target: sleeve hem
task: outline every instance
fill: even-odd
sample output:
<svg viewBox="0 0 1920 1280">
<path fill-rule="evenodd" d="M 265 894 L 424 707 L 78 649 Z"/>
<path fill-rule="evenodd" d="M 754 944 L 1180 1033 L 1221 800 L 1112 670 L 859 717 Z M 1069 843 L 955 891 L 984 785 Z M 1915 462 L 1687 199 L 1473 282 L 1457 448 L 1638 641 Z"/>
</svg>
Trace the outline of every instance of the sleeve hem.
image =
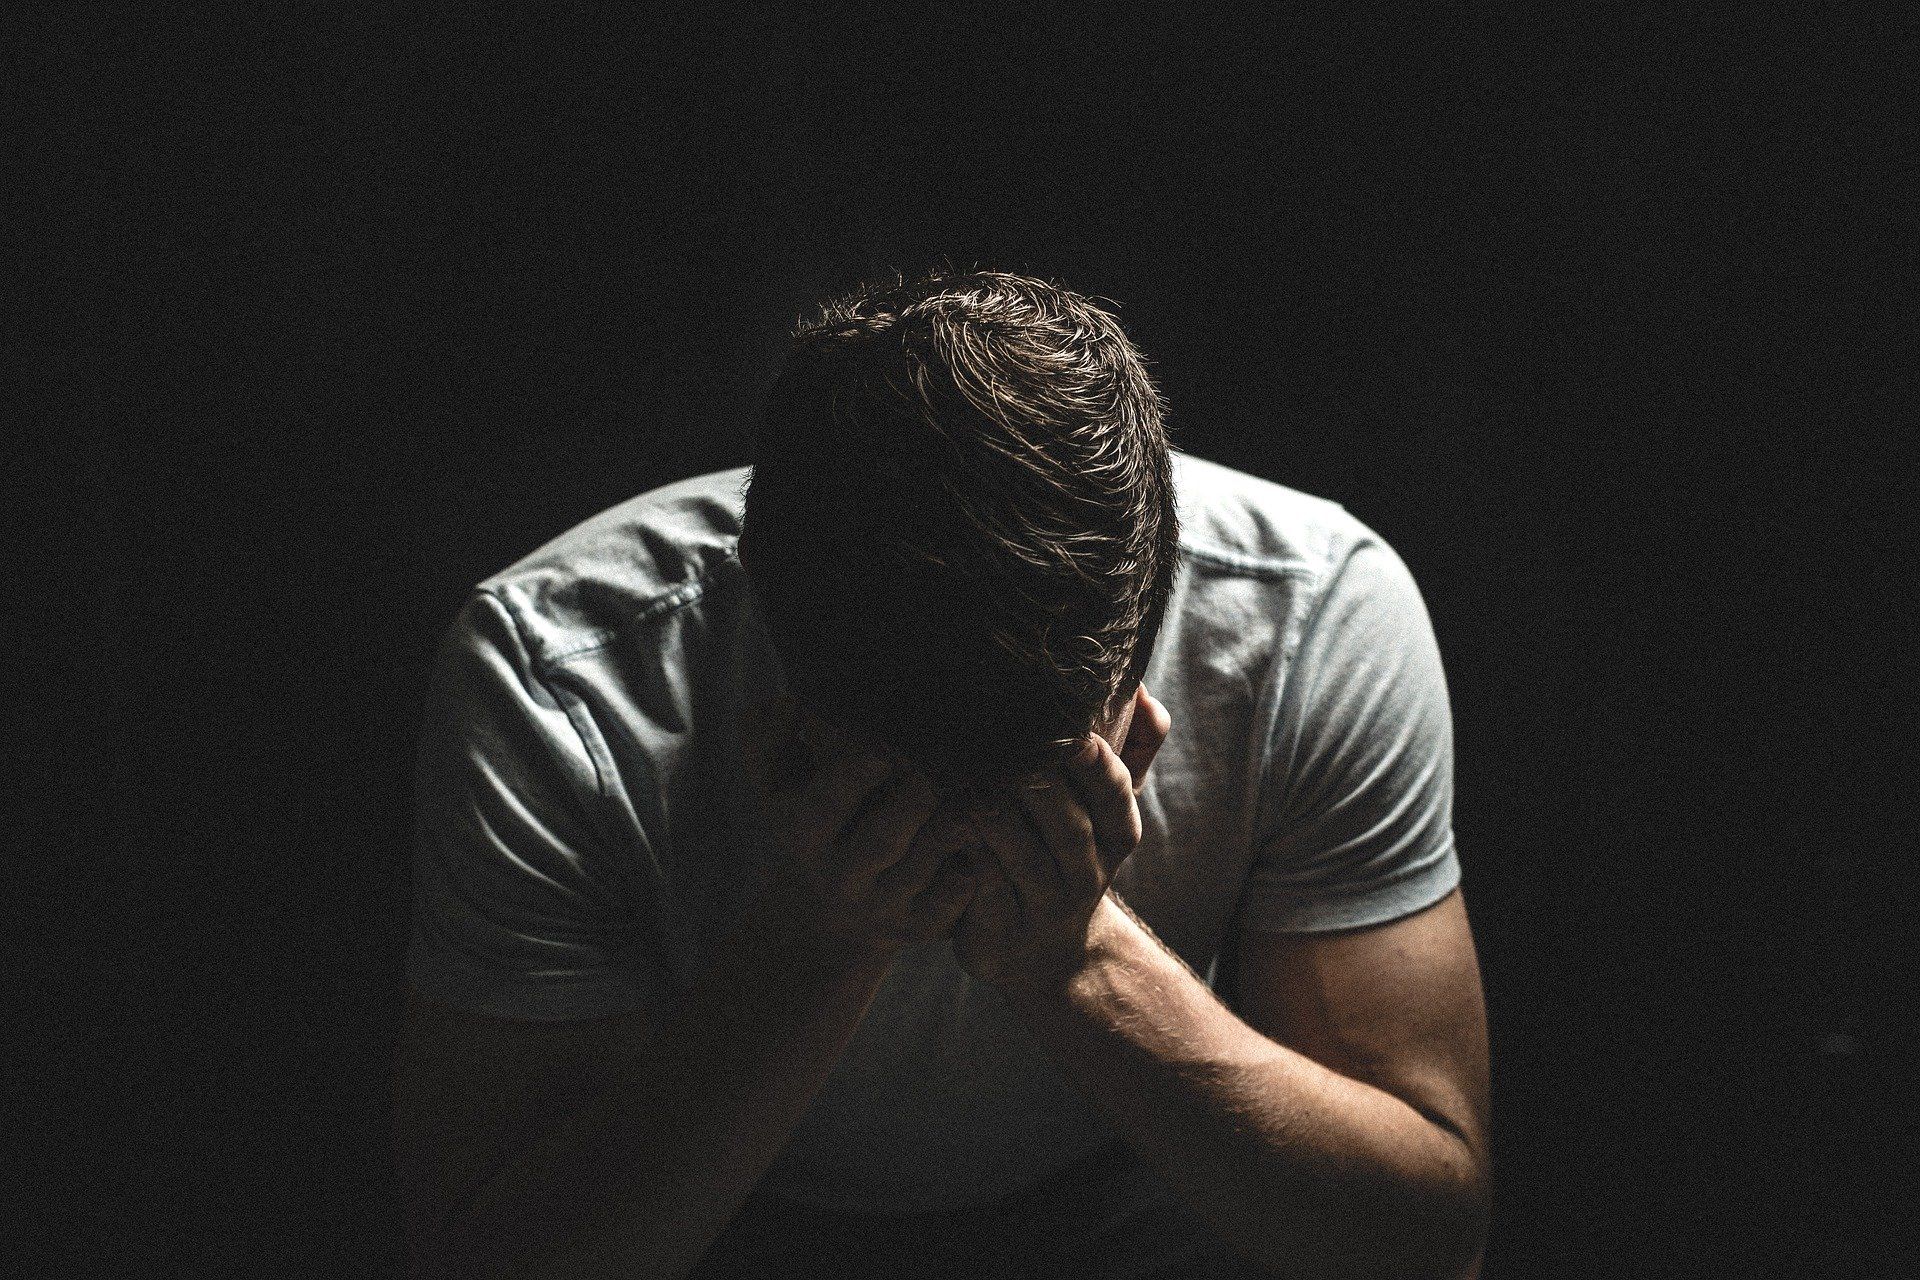
<svg viewBox="0 0 1920 1280">
<path fill-rule="evenodd" d="M 1241 929 L 1258 932 L 1313 933 L 1349 929 L 1384 923 L 1410 915 L 1443 899 L 1461 883 L 1462 871 L 1451 832 L 1440 854 L 1389 880 L 1361 887 L 1347 895 L 1329 896 L 1326 887 L 1315 888 L 1313 897 L 1293 899 L 1274 889 L 1251 893 L 1241 912 Z"/>
<path fill-rule="evenodd" d="M 666 992 L 655 989 L 638 974 L 620 971 L 542 979 L 483 968 L 446 951 L 429 949 L 417 936 L 408 945 L 405 964 L 406 979 L 421 992 L 450 1004 L 485 1015 L 521 1021 L 574 1021 L 628 1013 L 663 1003 Z"/>
</svg>

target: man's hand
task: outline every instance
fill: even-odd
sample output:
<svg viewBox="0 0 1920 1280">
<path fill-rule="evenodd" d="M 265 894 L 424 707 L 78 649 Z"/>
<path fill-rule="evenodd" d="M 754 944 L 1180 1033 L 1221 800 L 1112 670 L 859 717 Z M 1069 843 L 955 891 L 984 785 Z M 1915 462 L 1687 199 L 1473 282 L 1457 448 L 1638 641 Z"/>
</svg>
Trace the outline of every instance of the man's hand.
<svg viewBox="0 0 1920 1280">
<path fill-rule="evenodd" d="M 1094 732 L 1064 769 L 1050 769 L 1016 793 L 1017 813 L 1007 807 L 971 819 L 978 835 L 994 863 L 953 929 L 956 958 L 976 979 L 991 984 L 1059 980 L 1079 969 L 1087 957 L 1089 932 L 1117 869 L 1139 844 L 1144 828 L 1137 804 L 1151 763 L 1171 729 L 1170 714 L 1142 686 L 1137 690 L 1133 717 L 1119 754 Z"/>
<path fill-rule="evenodd" d="M 886 757 L 791 699 L 778 699 L 752 712 L 745 749 L 767 818 L 773 854 L 754 903 L 773 927 L 789 932 L 801 943 L 846 958 L 887 957 L 904 945 L 946 937 L 986 871 L 972 868 L 957 851 L 975 838 L 963 826 L 945 821 L 927 824 L 939 801 L 928 779 L 901 760 Z"/>
</svg>

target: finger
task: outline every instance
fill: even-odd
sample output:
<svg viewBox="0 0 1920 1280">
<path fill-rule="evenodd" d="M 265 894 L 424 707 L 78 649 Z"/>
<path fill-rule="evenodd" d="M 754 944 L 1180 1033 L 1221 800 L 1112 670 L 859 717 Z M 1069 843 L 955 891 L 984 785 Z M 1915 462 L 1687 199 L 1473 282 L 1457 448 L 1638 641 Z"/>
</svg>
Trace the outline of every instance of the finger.
<svg viewBox="0 0 1920 1280">
<path fill-rule="evenodd" d="M 964 912 L 991 869 L 970 859 L 964 851 L 955 851 L 948 854 L 929 884 L 913 900 L 910 916 L 923 933 L 938 936 L 950 928 Z"/>
<path fill-rule="evenodd" d="M 839 870 L 864 880 L 875 880 L 880 873 L 899 862 L 917 833 L 937 808 L 940 799 L 931 783 L 920 770 L 907 767 L 871 793 L 841 836 Z"/>
<path fill-rule="evenodd" d="M 1094 830 L 1093 840 L 1103 884 L 1139 843 L 1144 831 L 1137 794 L 1133 787 L 1129 769 L 1099 735 L 1091 735 L 1095 749 L 1089 755 L 1076 756 L 1069 768 L 1076 794 Z"/>
<path fill-rule="evenodd" d="M 1137 795 L 1144 787 L 1147 774 L 1153 760 L 1170 734 L 1173 719 L 1166 707 L 1150 694 L 1143 683 L 1136 688 L 1134 715 L 1119 754 L 1131 777 L 1131 788 Z"/>
<path fill-rule="evenodd" d="M 991 851 L 1002 872 L 1015 888 L 1023 913 L 1034 916 L 1044 915 L 1065 896 L 1065 888 L 1053 856 L 1041 834 L 1022 809 L 973 821 L 982 843 Z"/>
<path fill-rule="evenodd" d="M 876 876 L 875 885 L 891 899 L 907 898 L 923 892 L 951 855 L 977 844 L 977 837 L 951 802 L 943 802 L 914 835 L 905 854 L 893 865 L 884 869 Z"/>
<path fill-rule="evenodd" d="M 808 780 L 800 796 L 797 819 L 806 850 L 811 852 L 841 833 L 854 819 L 868 799 L 888 781 L 892 769 L 890 761 L 871 755 L 844 755 L 825 760 Z"/>
<path fill-rule="evenodd" d="M 1024 789 L 1020 795 L 1027 814 L 1044 839 L 1065 897 L 1075 902 L 1093 899 L 1104 885 L 1094 824 L 1065 773 L 1049 770 L 1045 788 Z M 1097 759 L 1097 736 L 1091 734 L 1073 760 Z"/>
</svg>

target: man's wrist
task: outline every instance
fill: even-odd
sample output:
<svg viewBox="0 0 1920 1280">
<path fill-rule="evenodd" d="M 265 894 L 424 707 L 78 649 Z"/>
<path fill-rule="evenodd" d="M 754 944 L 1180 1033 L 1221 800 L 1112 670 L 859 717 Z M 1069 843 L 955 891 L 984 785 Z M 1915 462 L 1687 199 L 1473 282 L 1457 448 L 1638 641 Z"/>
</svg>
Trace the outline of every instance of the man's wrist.
<svg viewBox="0 0 1920 1280">
<path fill-rule="evenodd" d="M 1120 910 L 1136 929 L 1158 949 L 1168 955 L 1198 983 L 1204 987 L 1210 984 L 1171 946 L 1164 941 L 1139 914 L 1116 893 L 1112 895 Z"/>
<path fill-rule="evenodd" d="M 1010 1002 L 1057 998 L 1070 992 L 1074 985 L 1116 957 L 1124 933 L 1133 927 L 1134 919 L 1110 889 L 1097 903 L 1089 922 L 1084 947 L 1052 965 L 1028 965 L 995 980 L 993 984 Z"/>
</svg>

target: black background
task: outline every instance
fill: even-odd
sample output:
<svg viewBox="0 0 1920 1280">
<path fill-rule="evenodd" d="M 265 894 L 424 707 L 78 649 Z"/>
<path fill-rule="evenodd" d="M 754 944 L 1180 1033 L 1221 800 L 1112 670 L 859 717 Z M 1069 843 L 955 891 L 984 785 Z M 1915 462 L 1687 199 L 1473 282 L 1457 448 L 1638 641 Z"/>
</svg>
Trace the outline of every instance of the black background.
<svg viewBox="0 0 1920 1280">
<path fill-rule="evenodd" d="M 864 274 L 951 259 L 1040 275 L 1110 299 L 1167 390 L 1179 447 L 1341 502 L 1393 542 L 1421 582 L 1448 667 L 1457 738 L 1456 825 L 1493 1021 L 1499 1209 L 1486 1275 L 1890 1274 L 1916 1259 L 1896 1229 L 1893 1153 L 1911 1143 L 1893 967 L 1913 838 L 1894 733 L 1908 663 L 1895 609 L 1912 575 L 1901 536 L 1913 396 L 1912 124 L 1893 96 L 1914 27 L 1823 15 L 1790 32 L 1667 6 L 1635 17 L 1552 11 L 1519 23 L 1348 13 L 1199 28 L 1055 14 L 993 24 L 964 14 L 892 28 L 794 11 L 698 30 L 559 6 L 418 18 L 269 7 L 165 31 L 79 10 L 39 20 L 18 72 L 17 170 L 35 184 L 14 244 L 46 291 L 22 312 L 21 363 L 71 372 L 70 433 L 18 512 L 60 551 L 36 679 L 57 684 L 50 797 L 86 842 L 39 927 L 61 962 L 25 1005 L 54 1118 L 26 1131 L 56 1193 L 28 1228 L 137 1273 L 389 1275 L 400 1253 L 384 1127 L 406 908 L 407 767 L 429 650 L 468 587 L 575 522 L 646 487 L 747 461 L 746 429 L 794 316 Z"/>
</svg>

